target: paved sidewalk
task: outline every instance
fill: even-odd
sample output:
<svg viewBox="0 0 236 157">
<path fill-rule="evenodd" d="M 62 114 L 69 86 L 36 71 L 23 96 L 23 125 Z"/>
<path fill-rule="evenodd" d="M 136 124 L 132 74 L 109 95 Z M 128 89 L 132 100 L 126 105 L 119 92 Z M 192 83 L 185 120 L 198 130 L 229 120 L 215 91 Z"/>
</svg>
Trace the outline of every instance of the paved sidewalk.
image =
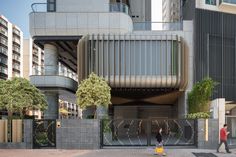
<svg viewBox="0 0 236 157">
<path fill-rule="evenodd" d="M 0 149 L 0 157 L 153 157 L 158 156 L 153 154 L 153 149 L 151 148 L 144 148 L 140 149 L 110 149 L 90 150 L 59 150 L 45 149 L 31 150 L 11 149 Z M 200 152 L 209 153 L 207 152 L 214 153 L 216 156 L 221 157 L 236 157 L 236 149 L 232 150 L 232 154 L 221 153 L 217 153 L 213 150 L 188 149 L 167 149 L 166 152 L 168 157 L 196 157 L 191 153 L 194 152 Z"/>
</svg>

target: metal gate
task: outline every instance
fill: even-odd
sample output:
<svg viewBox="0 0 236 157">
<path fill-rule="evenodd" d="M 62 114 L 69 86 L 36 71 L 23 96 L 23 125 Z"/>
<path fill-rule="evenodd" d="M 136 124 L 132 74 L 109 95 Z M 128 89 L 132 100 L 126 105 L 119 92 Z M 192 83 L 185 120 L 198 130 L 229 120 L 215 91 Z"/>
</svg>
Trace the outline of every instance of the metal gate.
<svg viewBox="0 0 236 157">
<path fill-rule="evenodd" d="M 196 144 L 196 124 L 197 124 L 195 120 L 179 119 L 115 119 L 111 120 L 102 120 L 101 125 L 102 128 L 101 143 L 102 146 L 154 146 L 156 143 L 156 134 L 161 127 L 163 130 L 162 134 L 163 136 L 164 145 L 171 146 L 190 146 Z"/>
<path fill-rule="evenodd" d="M 56 148 L 56 120 L 33 120 L 33 147 L 34 149 L 47 148 Z"/>
</svg>

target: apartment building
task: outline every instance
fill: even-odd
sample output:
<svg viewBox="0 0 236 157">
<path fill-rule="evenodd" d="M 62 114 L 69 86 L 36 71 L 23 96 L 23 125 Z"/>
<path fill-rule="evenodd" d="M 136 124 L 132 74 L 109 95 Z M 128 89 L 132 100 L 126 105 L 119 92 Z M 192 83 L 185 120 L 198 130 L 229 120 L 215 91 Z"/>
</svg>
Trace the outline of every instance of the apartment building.
<svg viewBox="0 0 236 157">
<path fill-rule="evenodd" d="M 82 112 L 80 108 L 77 104 L 75 104 L 65 101 L 59 100 L 60 107 L 59 112 L 60 112 L 60 116 L 58 116 L 62 119 L 81 119 L 82 117 Z"/>
<path fill-rule="evenodd" d="M 23 34 L 21 30 L 15 25 L 13 24 L 9 21 L 2 15 L 0 15 L 0 75 L 1 73 L 0 78 L 2 79 L 6 79 L 11 78 L 16 76 L 18 77 L 23 76 Z"/>
<path fill-rule="evenodd" d="M 29 76 L 35 74 L 33 73 L 38 73 L 42 71 L 43 70 L 42 68 L 44 64 L 44 51 L 39 47 L 35 44 L 33 43 L 32 39 L 24 39 L 23 60 L 23 77 L 29 79 Z"/>
</svg>

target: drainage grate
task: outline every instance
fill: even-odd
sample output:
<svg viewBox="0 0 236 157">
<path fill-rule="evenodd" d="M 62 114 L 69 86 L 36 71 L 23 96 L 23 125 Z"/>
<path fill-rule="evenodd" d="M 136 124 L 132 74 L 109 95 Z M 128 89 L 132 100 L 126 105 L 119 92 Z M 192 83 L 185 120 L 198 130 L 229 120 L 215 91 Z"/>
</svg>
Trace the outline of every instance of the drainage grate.
<svg viewBox="0 0 236 157">
<path fill-rule="evenodd" d="M 192 153 L 197 157 L 218 157 L 212 153 Z"/>
</svg>

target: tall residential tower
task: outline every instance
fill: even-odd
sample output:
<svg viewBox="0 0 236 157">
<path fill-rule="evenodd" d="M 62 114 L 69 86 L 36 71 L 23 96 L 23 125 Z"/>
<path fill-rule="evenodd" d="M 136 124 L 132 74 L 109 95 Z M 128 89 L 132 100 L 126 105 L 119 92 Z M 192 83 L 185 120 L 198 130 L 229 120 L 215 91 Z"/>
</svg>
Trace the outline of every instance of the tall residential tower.
<svg viewBox="0 0 236 157">
<path fill-rule="evenodd" d="M 3 79 L 7 79 L 16 76 L 23 76 L 23 34 L 21 30 L 15 25 L 10 22 L 2 15 L 0 15 L 0 78 Z"/>
</svg>

